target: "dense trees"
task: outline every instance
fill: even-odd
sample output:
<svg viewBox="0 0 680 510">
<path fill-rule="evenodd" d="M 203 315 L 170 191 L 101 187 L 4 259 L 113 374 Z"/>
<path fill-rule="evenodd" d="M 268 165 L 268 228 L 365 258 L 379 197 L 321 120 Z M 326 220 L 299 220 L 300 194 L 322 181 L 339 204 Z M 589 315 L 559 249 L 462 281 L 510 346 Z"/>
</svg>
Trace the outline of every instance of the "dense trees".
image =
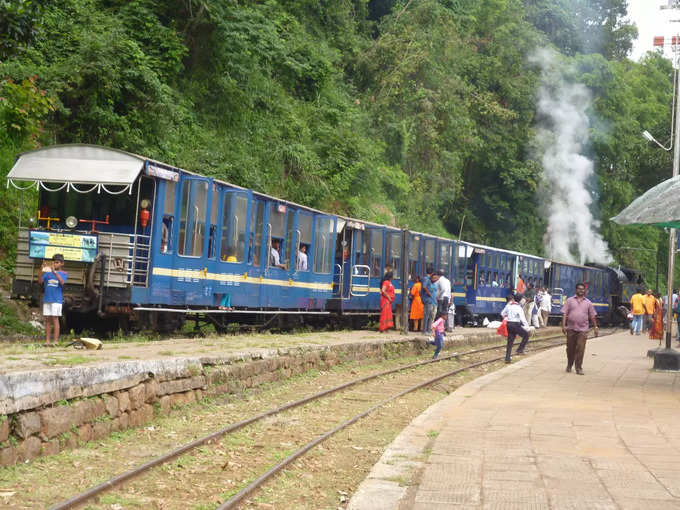
<svg viewBox="0 0 680 510">
<path fill-rule="evenodd" d="M 626 0 L 166 0 L 0 0 L 0 175 L 7 173 L 17 152 L 40 144 L 82 142 L 116 146 L 319 208 L 436 233 L 457 233 L 464 220 L 463 238 L 541 253 L 544 224 L 536 194 L 541 178 L 540 165 L 533 159 L 532 142 L 538 74 L 527 58 L 537 48 L 553 44 L 593 92 L 592 151 L 599 173 L 592 190 L 599 193 L 602 218 L 615 214 L 634 197 L 671 173 L 668 154 L 645 145 L 638 133 L 644 128 L 661 135 L 670 128 L 671 65 L 656 54 L 636 64 L 625 58 L 636 30 L 626 19 Z M 602 229 L 622 264 L 640 264 L 650 275 L 654 265 L 653 255 L 627 250 L 626 246 L 656 246 L 658 233 L 645 229 L 621 229 L 605 221 Z M 0 208 L 0 251 L 11 250 L 13 224 L 6 208 Z M 3 200 L 16 206 L 18 195 L 3 188 Z"/>
</svg>

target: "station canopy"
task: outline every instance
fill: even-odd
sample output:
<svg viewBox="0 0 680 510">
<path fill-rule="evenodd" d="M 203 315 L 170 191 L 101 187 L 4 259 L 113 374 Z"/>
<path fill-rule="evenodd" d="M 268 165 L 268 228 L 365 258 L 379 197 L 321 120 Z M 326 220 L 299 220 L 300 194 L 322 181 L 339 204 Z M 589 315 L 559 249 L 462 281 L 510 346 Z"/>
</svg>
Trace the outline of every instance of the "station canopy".
<svg viewBox="0 0 680 510">
<path fill-rule="evenodd" d="M 31 187 L 42 188 L 48 191 L 72 190 L 83 193 L 94 191 L 115 194 L 132 191 L 132 186 L 143 168 L 146 160 L 142 157 L 114 149 L 89 145 L 58 145 L 35 150 L 21 154 L 7 176 L 7 186 L 11 185 L 18 189 L 27 189 Z M 31 182 L 27 187 L 26 182 Z"/>
<path fill-rule="evenodd" d="M 620 225 L 650 225 L 662 227 L 680 228 L 680 176 L 676 176 L 655 186 L 636 199 L 627 207 L 611 220 Z"/>
</svg>

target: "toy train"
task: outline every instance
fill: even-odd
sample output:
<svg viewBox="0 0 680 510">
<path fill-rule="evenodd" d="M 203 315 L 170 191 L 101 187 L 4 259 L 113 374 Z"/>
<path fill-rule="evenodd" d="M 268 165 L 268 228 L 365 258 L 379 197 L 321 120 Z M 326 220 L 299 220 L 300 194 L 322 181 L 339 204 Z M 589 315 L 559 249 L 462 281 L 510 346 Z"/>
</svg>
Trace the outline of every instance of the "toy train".
<svg viewBox="0 0 680 510">
<path fill-rule="evenodd" d="M 444 271 L 451 281 L 458 323 L 474 322 L 484 316 L 497 316 L 520 278 L 527 284 L 549 287 L 553 300 L 552 315 L 559 315 L 566 297 L 573 294 L 576 282 L 586 282 L 588 294 L 601 318 L 610 318 L 618 306 L 629 301 L 630 289 L 638 283 L 638 273 L 601 266 L 578 266 L 531 255 L 387 226 L 319 211 L 119 150 L 97 146 L 75 144 L 52 146 L 21 154 L 8 175 L 7 186 L 38 189 L 37 224 L 19 228 L 13 298 L 40 300 L 39 278 L 44 260 L 59 252 L 64 255 L 69 276 L 64 291 L 65 320 L 70 328 L 105 326 L 111 328 L 149 327 L 166 333 L 180 327 L 189 313 L 211 322 L 220 331 L 232 323 L 252 323 L 276 318 L 327 321 L 329 317 L 365 317 L 379 313 L 380 280 L 387 267 L 394 272 L 398 307 L 414 276 L 424 274 L 428 267 Z"/>
</svg>

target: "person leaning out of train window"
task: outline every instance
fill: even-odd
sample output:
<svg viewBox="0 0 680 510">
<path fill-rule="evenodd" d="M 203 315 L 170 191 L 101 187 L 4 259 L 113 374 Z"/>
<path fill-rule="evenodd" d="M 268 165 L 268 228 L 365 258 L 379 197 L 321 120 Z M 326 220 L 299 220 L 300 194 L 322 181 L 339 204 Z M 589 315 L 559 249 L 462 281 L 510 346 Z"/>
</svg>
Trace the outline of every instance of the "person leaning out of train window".
<svg viewBox="0 0 680 510">
<path fill-rule="evenodd" d="M 631 309 L 633 316 L 633 320 L 631 324 L 631 334 L 640 335 L 643 328 L 643 324 L 645 312 L 644 296 L 642 294 L 642 289 L 638 289 L 635 294 L 631 298 Z"/>
<path fill-rule="evenodd" d="M 307 247 L 303 244 L 300 244 L 299 249 L 297 256 L 296 267 L 297 271 L 307 271 L 308 267 Z"/>
<path fill-rule="evenodd" d="M 277 239 L 272 239 L 271 243 L 270 260 L 270 266 L 277 267 L 282 269 L 286 269 L 285 265 L 280 263 L 280 241 Z"/>
</svg>

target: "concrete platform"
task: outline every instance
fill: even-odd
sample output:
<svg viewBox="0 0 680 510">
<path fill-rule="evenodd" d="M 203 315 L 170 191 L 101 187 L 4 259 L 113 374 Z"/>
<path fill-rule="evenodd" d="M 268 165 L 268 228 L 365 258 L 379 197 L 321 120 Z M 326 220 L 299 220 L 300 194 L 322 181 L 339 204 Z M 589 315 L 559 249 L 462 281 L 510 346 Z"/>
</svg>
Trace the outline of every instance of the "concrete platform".
<svg viewBox="0 0 680 510">
<path fill-rule="evenodd" d="M 458 508 L 465 509 L 653 509 L 680 509 L 680 375 L 651 371 L 652 363 L 645 353 L 653 344 L 643 336 L 634 337 L 625 332 L 588 342 L 584 364 L 585 377 L 565 372 L 566 356 L 562 347 L 540 353 L 465 385 L 415 419 L 390 446 L 351 500 L 349 509 L 399 509 L 430 510 Z"/>
</svg>

